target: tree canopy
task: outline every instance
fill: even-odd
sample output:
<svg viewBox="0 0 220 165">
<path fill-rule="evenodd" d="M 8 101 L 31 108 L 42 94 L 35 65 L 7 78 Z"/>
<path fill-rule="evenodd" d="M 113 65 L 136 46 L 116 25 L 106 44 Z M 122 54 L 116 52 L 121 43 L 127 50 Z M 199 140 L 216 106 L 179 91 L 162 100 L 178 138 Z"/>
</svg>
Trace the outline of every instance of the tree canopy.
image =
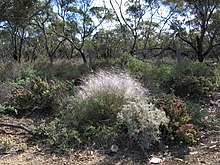
<svg viewBox="0 0 220 165">
<path fill-rule="evenodd" d="M 0 55 L 0 58 L 5 60 L 12 59 L 19 61 L 24 60 L 33 60 L 41 56 L 48 57 L 51 62 L 57 58 L 67 58 L 80 57 L 85 64 L 93 59 L 98 58 L 115 57 L 124 52 L 143 57 L 152 57 L 165 56 L 169 54 L 175 55 L 176 49 L 181 49 L 181 55 L 203 62 L 205 58 L 219 59 L 218 53 L 220 44 L 220 4 L 218 0 L 200 0 L 196 1 L 190 0 L 162 0 L 158 1 L 152 0 L 109 0 L 97 5 L 94 0 L 0 0 L 0 41 L 2 51 Z"/>
</svg>

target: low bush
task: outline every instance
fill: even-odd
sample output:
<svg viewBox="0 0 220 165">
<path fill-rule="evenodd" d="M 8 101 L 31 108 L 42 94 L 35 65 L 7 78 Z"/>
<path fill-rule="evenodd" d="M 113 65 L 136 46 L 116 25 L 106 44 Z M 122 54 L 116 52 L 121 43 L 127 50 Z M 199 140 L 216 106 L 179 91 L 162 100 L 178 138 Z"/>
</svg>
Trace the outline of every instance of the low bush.
<svg viewBox="0 0 220 165">
<path fill-rule="evenodd" d="M 38 136 L 44 137 L 44 141 L 47 142 L 45 143 L 54 149 L 58 149 L 59 154 L 69 155 L 71 151 L 71 147 L 75 146 L 81 143 L 80 136 L 77 130 L 73 127 L 71 127 L 71 128 L 64 124 L 60 119 L 56 118 L 46 126 L 45 122 L 41 124 L 34 129 Z"/>
<path fill-rule="evenodd" d="M 169 121 L 166 116 L 165 112 L 157 108 L 151 103 L 149 101 L 143 100 L 134 100 L 123 106 L 123 108 L 121 112 L 119 112 L 118 117 L 121 122 L 127 127 L 128 132 L 127 132 L 130 138 L 129 141 L 132 139 L 135 143 L 139 145 L 144 151 L 148 149 L 154 144 L 159 141 L 160 131 L 159 129 L 161 125 L 166 125 Z"/>
<path fill-rule="evenodd" d="M 164 89 L 160 89 L 161 85 L 166 78 L 167 76 L 168 75 L 172 73 L 174 68 L 173 67 L 172 65 L 164 64 L 158 67 L 154 67 L 150 70 L 148 70 L 144 73 L 143 80 L 144 83 L 152 89 L 150 90 L 154 90 L 156 92 L 162 92 L 160 91 Z"/>
<path fill-rule="evenodd" d="M 78 79 L 82 76 L 89 72 L 89 69 L 87 65 L 79 63 L 75 63 L 71 61 L 56 61 L 52 63 L 50 63 L 46 61 L 39 61 L 34 64 L 34 68 L 39 74 L 39 76 L 50 79 L 56 79 L 64 81 L 65 80 L 69 80 Z"/>
<path fill-rule="evenodd" d="M 113 71 L 100 71 L 90 75 L 82 79 L 82 84 L 79 88 L 79 91 L 76 97 L 69 98 L 71 99 L 66 103 L 67 115 L 66 117 L 68 121 L 76 121 L 80 125 L 86 125 L 92 123 L 98 123 L 106 125 L 110 124 L 110 125 L 115 123 L 117 118 L 117 114 L 121 109 L 123 104 L 124 104 L 128 101 L 136 98 L 140 98 L 146 96 L 147 90 L 143 88 L 141 84 L 136 81 L 125 72 Z M 68 118 L 72 116 L 74 118 Z M 69 113 L 72 115 L 67 114 Z"/>
<path fill-rule="evenodd" d="M 26 81 L 23 86 L 19 86 L 14 89 L 13 89 L 12 93 L 13 95 L 11 105 L 14 106 L 17 111 L 18 115 L 23 115 L 30 112 L 35 109 L 40 110 L 45 113 L 49 113 L 53 112 L 54 109 L 55 111 L 55 107 L 59 102 L 57 101 L 62 98 L 64 93 L 63 92 L 65 88 L 65 85 L 61 83 L 56 83 L 58 82 L 44 80 L 39 77 L 34 78 L 36 79 Z"/>
<path fill-rule="evenodd" d="M 164 139 L 175 141 L 185 140 L 183 141 L 187 143 L 191 144 L 195 143 L 197 139 L 198 131 L 196 130 L 194 125 L 189 123 L 191 119 L 191 117 L 188 112 L 186 103 L 180 99 L 170 96 L 162 95 L 164 96 L 154 97 L 153 102 L 157 108 L 164 111 L 169 119 L 169 123 L 166 127 L 162 127 L 161 129 L 163 133 Z"/>
<path fill-rule="evenodd" d="M 210 91 L 214 89 L 214 85 L 212 80 L 211 78 L 201 77 L 196 77 L 192 75 L 184 75 L 180 73 L 181 74 L 176 74 L 167 76 L 162 83 L 160 87 L 167 93 L 171 94 L 175 94 L 177 96 L 188 99 L 198 100 L 202 97 L 206 96 L 208 93 Z"/>
<path fill-rule="evenodd" d="M 154 82 L 156 82 L 155 86 L 159 88 L 164 92 L 169 94 L 173 94 L 182 98 L 197 100 L 207 95 L 209 91 L 213 90 L 215 87 L 215 81 L 216 83 L 215 77 L 213 72 L 210 68 L 203 64 L 190 61 L 182 61 L 182 62 L 175 65 L 176 66 L 169 67 L 164 69 L 163 67 L 154 69 L 153 74 L 155 75 L 151 76 Z"/>
<path fill-rule="evenodd" d="M 59 144 L 61 141 L 66 142 L 71 141 L 69 134 L 72 130 L 76 131 L 79 135 L 78 137 L 83 144 L 87 144 L 95 141 L 97 146 L 101 146 L 106 145 L 107 142 L 112 142 L 117 140 L 124 135 L 121 129 L 120 124 L 118 124 L 117 118 L 118 114 L 126 103 L 136 98 L 142 98 L 146 96 L 147 91 L 135 80 L 128 74 L 124 72 L 114 71 L 97 71 L 99 72 L 90 75 L 82 79 L 82 84 L 79 88 L 78 94 L 74 96 L 68 98 L 63 105 L 63 109 L 66 109 L 60 113 L 59 118 L 59 124 L 55 127 L 50 130 L 51 134 L 58 134 L 55 139 L 54 145 L 61 149 Z M 62 140 L 62 135 L 58 132 L 58 128 L 63 129 L 65 128 L 66 134 L 66 140 Z M 56 128 L 55 132 L 52 131 Z M 74 142 L 78 143 L 77 141 Z"/>
</svg>

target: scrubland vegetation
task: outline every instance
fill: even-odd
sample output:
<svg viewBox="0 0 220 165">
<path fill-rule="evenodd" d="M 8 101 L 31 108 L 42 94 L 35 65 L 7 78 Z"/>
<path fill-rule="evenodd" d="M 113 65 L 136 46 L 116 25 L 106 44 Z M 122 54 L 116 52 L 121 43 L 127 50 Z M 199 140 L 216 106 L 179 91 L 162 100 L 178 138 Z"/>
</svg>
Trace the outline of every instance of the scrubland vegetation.
<svg viewBox="0 0 220 165">
<path fill-rule="evenodd" d="M 81 67 L 85 64 L 80 64 L 69 61 L 57 61 L 52 64 L 44 62 L 36 62 L 34 64 L 25 63 L 17 64 L 12 62 L 1 64 L 1 96 L 0 103 L 1 121 L 3 122 L 6 116 L 12 116 L 16 118 L 31 118 L 37 121 L 32 125 L 27 125 L 33 132 L 33 137 L 35 137 L 52 149 L 56 148 L 56 152 L 67 155 L 71 153 L 71 148 L 79 148 L 87 146 L 92 146 L 97 149 L 101 147 L 109 148 L 111 145 L 116 144 L 121 148 L 128 146 L 135 148 L 142 152 L 146 152 L 158 145 L 168 145 L 182 143 L 186 145 L 194 145 L 199 142 L 201 129 L 220 129 L 219 110 L 215 115 L 210 115 L 208 110 L 204 103 L 209 98 L 211 93 L 219 90 L 219 72 L 218 68 L 211 68 L 202 63 L 185 60 L 180 63 L 161 64 L 160 66 L 156 66 L 153 61 L 140 60 L 135 57 L 130 57 L 126 62 L 118 59 L 109 61 L 103 66 L 91 71 L 89 68 Z M 43 65 L 45 69 L 38 69 Z M 50 64 L 50 68 L 46 67 Z"/>
<path fill-rule="evenodd" d="M 87 162 L 70 161 L 69 164 L 141 164 L 132 161 L 130 153 L 135 157 L 142 156 L 142 164 L 146 164 L 153 155 L 159 155 L 164 164 L 178 165 L 176 161 L 187 164 L 215 163 L 220 164 L 220 149 L 220 78 L 219 50 L 220 46 L 220 4 L 218 0 L 111 0 L 106 1 L 78 0 L 0 0 L 0 158 L 6 158 L 4 164 L 14 157 L 7 158 L 10 153 L 22 154 L 35 152 L 34 159 L 38 150 L 46 155 L 40 158 L 40 165 L 43 158 L 46 164 L 54 164 L 53 159 L 47 163 L 47 157 L 53 156 L 62 160 L 75 154 L 74 161 L 81 153 L 92 150 L 91 155 L 99 153 L 101 163 L 97 161 Z M 115 157 L 119 156 L 118 160 L 111 160 Z M 175 160 L 177 154 L 181 159 Z M 30 158 L 25 158 L 25 164 Z M 15 160 L 12 164 L 19 163 Z M 196 152 L 190 152 L 193 148 Z"/>
</svg>

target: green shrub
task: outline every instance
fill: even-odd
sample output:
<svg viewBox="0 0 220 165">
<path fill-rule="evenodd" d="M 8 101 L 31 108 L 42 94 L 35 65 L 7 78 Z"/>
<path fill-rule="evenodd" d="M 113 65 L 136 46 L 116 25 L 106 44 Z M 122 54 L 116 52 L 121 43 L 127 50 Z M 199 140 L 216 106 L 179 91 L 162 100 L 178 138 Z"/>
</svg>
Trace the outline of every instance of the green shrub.
<svg viewBox="0 0 220 165">
<path fill-rule="evenodd" d="M 207 95 L 208 92 L 214 89 L 215 85 L 215 83 L 214 85 L 215 79 L 213 71 L 205 65 L 198 63 L 190 61 L 184 61 L 174 66 L 173 70 L 169 73 L 166 74 L 160 78 L 159 79 L 159 87 L 165 92 L 170 94 L 174 94 L 183 98 L 193 99 L 195 100 Z"/>
<path fill-rule="evenodd" d="M 172 65 L 164 64 L 162 65 L 159 66 L 161 67 L 154 67 L 150 70 L 147 70 L 144 75 L 143 78 L 143 80 L 146 85 L 151 87 L 151 89 L 157 90 L 159 89 L 161 85 L 164 80 L 165 78 L 166 80 L 167 75 L 171 74 L 172 70 L 173 72 L 173 67 Z"/>
<path fill-rule="evenodd" d="M 152 66 L 150 62 L 146 60 L 142 60 L 137 58 L 137 57 L 132 56 L 129 54 L 125 53 L 121 58 L 121 67 L 126 69 L 130 72 L 134 74 L 136 77 L 141 78 L 145 72 L 151 70 L 152 68 Z"/>
<path fill-rule="evenodd" d="M 179 74 L 171 75 L 167 76 L 165 80 L 162 83 L 160 87 L 167 93 L 174 94 L 183 98 L 187 98 L 197 100 L 204 96 L 205 96 L 209 93 L 208 92 L 214 89 L 214 85 L 212 80 L 211 78 L 201 77 L 196 77 L 192 75 L 181 75 L 181 73 Z"/>
<path fill-rule="evenodd" d="M 14 106 L 17 111 L 19 115 L 22 115 L 32 111 L 36 106 L 38 110 L 43 110 L 44 113 L 49 113 L 53 112 L 54 108 L 57 104 L 59 100 L 59 99 L 63 97 L 63 90 L 65 89 L 65 85 L 61 83 L 57 83 L 53 81 L 46 81 L 39 77 L 34 78 L 36 79 L 26 81 L 24 86 L 19 86 L 15 88 L 12 92 L 13 96 L 11 105 Z"/>
<path fill-rule="evenodd" d="M 204 108 L 202 108 L 199 104 L 193 103 L 188 101 L 187 103 L 186 101 L 187 107 L 187 111 L 188 113 L 191 117 L 190 122 L 194 124 L 198 125 L 202 126 L 201 125 L 205 126 L 207 124 L 204 121 L 204 120 L 208 115 L 208 110 Z"/>
<path fill-rule="evenodd" d="M 80 136 L 76 129 L 73 127 L 71 127 L 71 128 L 64 124 L 60 119 L 56 118 L 52 121 L 52 122 L 47 125 L 44 123 L 41 124 L 35 128 L 35 132 L 39 135 L 37 136 L 43 136 L 45 140 L 46 144 L 53 148 L 59 149 L 59 151 L 58 152 L 65 155 L 69 155 L 71 151 L 71 147 L 72 147 L 81 143 Z"/>
<path fill-rule="evenodd" d="M 56 61 L 52 63 L 50 63 L 46 61 L 39 61 L 41 62 L 37 62 L 34 64 L 34 68 L 39 74 L 39 76 L 44 77 L 49 79 L 68 80 L 77 79 L 89 72 L 89 69 L 87 65 L 79 63 L 74 63 L 70 61 Z"/>
<path fill-rule="evenodd" d="M 133 139 L 135 143 L 139 144 L 142 149 L 144 150 L 148 149 L 154 144 L 159 141 L 159 137 L 160 133 L 159 129 L 162 124 L 167 124 L 168 120 L 164 111 L 157 109 L 153 104 L 148 101 L 144 100 L 134 100 L 125 105 L 124 106 L 121 112 L 119 113 L 118 117 L 121 122 L 125 124 L 128 130 L 128 134 L 131 139 L 129 139 L 129 140 Z"/>
<path fill-rule="evenodd" d="M 17 114 L 17 111 L 13 108 L 15 107 L 11 107 L 10 105 L 3 104 L 0 104 L 0 120 L 4 115 L 9 114 Z"/>
<path fill-rule="evenodd" d="M 164 135 L 164 138 L 168 140 L 175 140 L 173 141 L 186 140 L 183 142 L 189 143 L 191 144 L 196 142 L 197 136 L 197 132 L 192 123 L 190 126 L 191 127 L 187 127 L 191 118 L 191 117 L 188 112 L 187 109 L 186 103 L 183 101 L 174 97 L 163 95 L 165 96 L 155 97 L 153 100 L 154 105 L 161 110 L 165 111 L 166 115 L 169 119 L 169 124 L 165 127 L 162 128 L 162 131 Z M 184 138 L 182 137 L 184 134 Z M 189 128 L 189 130 L 186 129 Z M 190 134 L 187 133 L 190 132 Z"/>
<path fill-rule="evenodd" d="M 38 75 L 37 71 L 31 68 L 27 68 L 26 70 L 22 71 L 20 76 L 18 78 L 17 77 L 15 82 L 19 85 L 23 85 L 22 86 L 26 85 L 26 83 L 28 83 L 32 80 L 37 78 L 38 76 Z"/>
</svg>

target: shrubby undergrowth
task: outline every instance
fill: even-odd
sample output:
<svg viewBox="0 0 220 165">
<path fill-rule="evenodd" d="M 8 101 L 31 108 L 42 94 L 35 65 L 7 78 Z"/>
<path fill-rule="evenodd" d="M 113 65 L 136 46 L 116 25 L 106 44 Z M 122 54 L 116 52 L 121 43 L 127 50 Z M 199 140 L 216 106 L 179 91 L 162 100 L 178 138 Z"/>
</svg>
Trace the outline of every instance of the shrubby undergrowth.
<svg viewBox="0 0 220 165">
<path fill-rule="evenodd" d="M 182 141 L 188 144 L 193 144 L 197 142 L 198 134 L 198 132 L 195 126 L 191 123 L 192 115 L 188 109 L 187 110 L 187 105 L 184 101 L 173 96 L 165 95 L 160 95 L 162 96 L 154 97 L 153 100 L 152 100 L 156 107 L 165 112 L 169 120 L 169 123 L 165 126 L 162 127 L 161 130 L 163 134 L 163 138 L 166 140 L 171 141 Z"/>
<path fill-rule="evenodd" d="M 212 91 L 216 86 L 216 76 L 214 76 L 214 73 L 212 69 L 208 67 L 204 64 L 191 61 L 183 61 L 181 62 L 176 64 L 170 65 L 161 65 L 163 66 L 153 68 L 150 72 L 151 73 L 146 73 L 146 83 L 149 78 L 149 76 L 152 80 L 150 81 L 151 85 L 153 82 L 153 87 L 157 89 L 157 91 L 173 94 L 182 98 L 187 99 L 198 100 L 203 97 L 207 96 L 208 92 Z"/>
<path fill-rule="evenodd" d="M 78 132 L 78 138 L 83 144 L 87 144 L 91 141 L 97 141 L 97 136 L 99 141 L 95 144 L 103 146 L 102 142 L 108 141 L 110 146 L 111 142 L 123 141 L 122 138 L 129 137 L 133 137 L 134 143 L 138 143 L 143 149 L 147 149 L 158 140 L 160 135 L 159 128 L 160 124 L 168 122 L 164 112 L 156 108 L 152 104 L 147 101 L 143 101 L 146 99 L 147 90 L 139 83 L 135 80 L 126 72 L 112 71 L 104 71 L 102 70 L 92 74 L 82 79 L 82 84 L 76 97 L 70 97 L 64 105 L 65 111 L 61 112 L 57 126 L 65 127 L 67 130 L 72 129 Z M 50 132 L 53 134 L 59 134 L 59 132 Z M 133 103 L 136 104 L 136 108 L 132 107 Z M 66 136 L 67 139 L 62 141 L 69 141 L 68 136 Z M 57 141 L 61 141 L 58 137 Z M 134 130 L 130 129 L 134 127 Z M 62 135 L 60 138 L 64 138 Z M 54 144 L 58 144 L 55 141 Z M 74 141 L 78 143 L 79 141 Z"/>
<path fill-rule="evenodd" d="M 158 67 L 154 67 L 149 63 L 143 60 L 136 59 L 135 57 L 130 57 L 119 60 L 119 65 L 126 70 L 118 69 L 101 70 L 90 72 L 81 65 L 75 64 L 71 62 L 56 62 L 53 64 L 48 64 L 40 63 L 37 65 L 18 69 L 18 75 L 12 75 L 8 79 L 5 70 L 5 65 L 1 68 L 0 73 L 3 77 L 1 85 L 0 102 L 0 115 L 5 114 L 6 110 L 14 111 L 22 116 L 32 112 L 35 107 L 40 107 L 39 114 L 43 116 L 49 112 L 52 116 L 49 121 L 43 121 L 36 129 L 37 134 L 42 136 L 50 147 L 57 148 L 65 153 L 69 153 L 72 147 L 83 146 L 95 144 L 95 147 L 109 147 L 113 144 L 122 145 L 126 143 L 132 143 L 131 146 L 138 146 L 144 150 L 150 149 L 156 143 L 160 140 L 170 141 L 182 141 L 188 144 L 192 144 L 196 143 L 198 135 L 197 125 L 205 120 L 205 115 L 207 115 L 207 110 L 201 110 L 197 103 L 192 103 L 191 101 L 204 96 L 211 90 L 216 88 L 213 84 L 218 84 L 217 71 L 213 75 L 213 71 L 208 68 L 203 68 L 203 65 L 192 62 L 184 62 L 177 65 L 162 65 Z M 174 96 L 158 96 L 151 98 L 148 91 L 139 81 L 146 81 L 145 85 L 156 88 L 160 92 L 172 93 Z M 184 103 L 183 98 L 189 100 Z M 76 78 L 80 83 L 76 83 Z M 11 64 L 8 66 L 16 66 Z M 150 93 L 154 95 L 153 91 Z"/>
</svg>

